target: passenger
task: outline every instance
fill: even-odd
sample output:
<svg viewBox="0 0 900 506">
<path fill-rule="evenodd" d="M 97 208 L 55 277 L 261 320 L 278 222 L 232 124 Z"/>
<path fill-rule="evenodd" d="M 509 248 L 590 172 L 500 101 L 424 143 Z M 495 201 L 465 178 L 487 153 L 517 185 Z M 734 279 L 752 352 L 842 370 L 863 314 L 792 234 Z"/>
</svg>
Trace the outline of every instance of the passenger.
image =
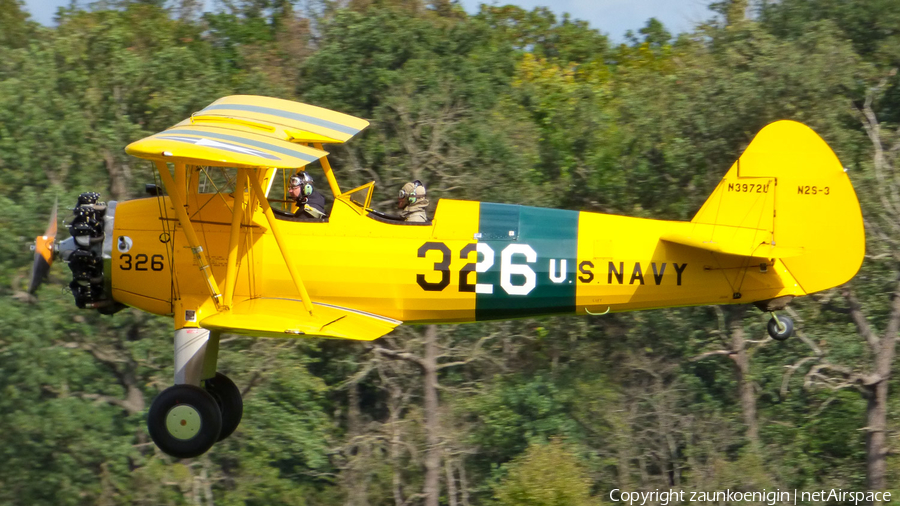
<svg viewBox="0 0 900 506">
<path fill-rule="evenodd" d="M 414 181 L 406 183 L 399 192 L 398 208 L 401 210 L 400 214 L 407 222 L 416 223 L 420 223 L 427 222 L 426 209 L 428 205 L 428 201 L 426 197 L 426 189 L 419 179 Z"/>
<path fill-rule="evenodd" d="M 326 217 L 324 206 L 325 202 L 324 197 L 315 189 L 312 177 L 304 171 L 297 173 L 290 178 L 290 185 L 289 194 L 297 203 L 298 209 L 294 215 L 298 216 L 320 219 Z"/>
</svg>

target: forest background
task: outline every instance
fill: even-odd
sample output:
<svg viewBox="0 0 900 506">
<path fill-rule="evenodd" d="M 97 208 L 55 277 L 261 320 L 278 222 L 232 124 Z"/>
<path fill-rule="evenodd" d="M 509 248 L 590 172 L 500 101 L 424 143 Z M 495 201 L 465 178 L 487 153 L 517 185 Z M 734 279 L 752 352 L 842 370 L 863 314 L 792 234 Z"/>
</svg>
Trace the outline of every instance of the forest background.
<svg viewBox="0 0 900 506">
<path fill-rule="evenodd" d="M 711 5 L 716 17 L 674 37 L 654 18 L 619 46 L 583 22 L 510 6 L 484 6 L 473 16 L 446 0 L 309 0 L 228 0 L 217 11 L 203 12 L 198 1 L 113 1 L 64 9 L 52 29 L 31 22 L 20 0 L 0 0 L 0 225 L 5 238 L 0 248 L 0 504 L 393 505 L 582 505 L 609 502 L 609 490 L 888 490 L 900 495 L 895 354 L 900 317 L 900 167 L 900 2 L 893 0 L 724 1 Z M 64 264 L 56 263 L 36 303 L 25 294 L 31 257 L 27 244 L 44 229 L 55 198 L 65 207 L 82 191 L 99 190 L 106 200 L 137 198 L 154 178 L 150 165 L 124 155 L 125 144 L 174 124 L 221 96 L 240 92 L 299 100 L 369 119 L 373 125 L 348 145 L 333 147 L 333 162 L 347 187 L 375 180 L 377 205 L 387 210 L 400 184 L 415 177 L 427 182 L 432 203 L 442 196 L 669 219 L 690 219 L 756 132 L 778 118 L 805 122 L 827 140 L 847 168 L 861 201 L 867 229 L 867 257 L 859 274 L 843 287 L 797 300 L 787 309 L 797 323 L 797 336 L 781 344 L 766 337 L 764 314 L 740 307 L 696 307 L 578 318 L 561 317 L 437 327 L 405 327 L 373 343 L 224 337 L 219 367 L 243 389 L 246 411 L 237 433 L 200 458 L 180 461 L 163 455 L 149 441 L 144 422 L 149 401 L 172 382 L 172 320 L 127 309 L 111 317 L 74 309 Z"/>
</svg>

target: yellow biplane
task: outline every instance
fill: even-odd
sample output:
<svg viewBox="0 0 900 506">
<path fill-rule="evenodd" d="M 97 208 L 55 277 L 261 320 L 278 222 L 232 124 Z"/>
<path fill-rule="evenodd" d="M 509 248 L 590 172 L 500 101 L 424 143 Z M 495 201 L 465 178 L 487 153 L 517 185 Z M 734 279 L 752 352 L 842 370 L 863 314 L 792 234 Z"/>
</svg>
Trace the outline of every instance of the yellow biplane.
<svg viewBox="0 0 900 506">
<path fill-rule="evenodd" d="M 72 290 L 78 306 L 111 313 L 126 305 L 174 318 L 175 382 L 153 401 L 148 416 L 149 433 L 162 451 L 177 457 L 196 457 L 233 432 L 243 415 L 240 393 L 231 380 L 216 371 L 219 337 L 222 332 L 271 337 L 322 337 L 372 341 L 402 324 L 467 322 L 556 314 L 594 314 L 674 306 L 753 303 L 773 315 L 768 332 L 778 340 L 791 335 L 791 320 L 774 314 L 793 298 L 845 283 L 857 273 L 864 255 L 864 229 L 858 200 L 842 165 L 827 144 L 807 126 L 786 120 L 767 125 L 755 138 L 690 222 L 663 221 L 565 210 L 441 199 L 428 223 L 410 223 L 370 208 L 374 182 L 342 192 L 322 146 L 346 142 L 368 125 L 365 120 L 310 105 L 260 96 L 231 96 L 220 99 L 176 126 L 128 145 L 127 153 L 153 162 L 165 189 L 150 185 L 151 198 L 102 203 L 96 193 L 81 194 L 69 226 L 72 238 L 55 243 L 56 211 L 47 234 L 38 238 L 32 293 L 55 255 L 62 256 L 73 272 Z M 303 218 L 279 209 L 278 181 L 318 160 L 334 198 L 326 219 Z"/>
</svg>

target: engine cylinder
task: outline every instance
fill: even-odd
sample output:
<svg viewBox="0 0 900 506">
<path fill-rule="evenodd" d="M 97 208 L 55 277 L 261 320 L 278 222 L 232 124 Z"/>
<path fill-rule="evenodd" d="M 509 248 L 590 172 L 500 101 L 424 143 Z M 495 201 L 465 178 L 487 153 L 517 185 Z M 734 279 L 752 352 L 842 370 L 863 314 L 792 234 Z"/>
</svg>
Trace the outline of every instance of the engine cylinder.
<svg viewBox="0 0 900 506">
<path fill-rule="evenodd" d="M 100 194 L 94 192 L 85 192 L 79 196 L 77 205 L 73 210 L 73 221 L 67 226 L 74 241 L 74 249 L 66 252 L 64 259 L 68 264 L 73 276 L 70 285 L 77 307 L 98 309 L 102 313 L 113 313 L 124 307 L 112 299 L 108 281 L 104 276 L 106 242 L 111 242 L 113 230 L 115 202 L 108 204 L 99 201 Z M 112 273 L 106 272 L 107 277 Z"/>
</svg>

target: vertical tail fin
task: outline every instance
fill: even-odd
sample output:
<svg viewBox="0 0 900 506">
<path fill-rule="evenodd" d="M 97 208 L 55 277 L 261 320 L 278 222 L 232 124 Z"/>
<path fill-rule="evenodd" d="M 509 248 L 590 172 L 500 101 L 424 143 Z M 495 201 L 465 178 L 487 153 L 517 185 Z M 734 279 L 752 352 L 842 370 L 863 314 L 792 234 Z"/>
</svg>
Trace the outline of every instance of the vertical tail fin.
<svg viewBox="0 0 900 506">
<path fill-rule="evenodd" d="M 722 226 L 720 234 L 735 234 L 735 230 L 754 230 L 757 241 L 760 236 L 779 249 L 800 250 L 799 254 L 781 258 L 784 264 L 806 293 L 812 293 L 845 283 L 855 275 L 861 265 L 865 251 L 864 227 L 859 202 L 845 170 L 830 147 L 809 127 L 793 121 L 778 121 L 763 128 L 728 172 L 694 218 L 692 224 L 713 225 L 711 234 L 715 235 L 716 226 Z"/>
</svg>

